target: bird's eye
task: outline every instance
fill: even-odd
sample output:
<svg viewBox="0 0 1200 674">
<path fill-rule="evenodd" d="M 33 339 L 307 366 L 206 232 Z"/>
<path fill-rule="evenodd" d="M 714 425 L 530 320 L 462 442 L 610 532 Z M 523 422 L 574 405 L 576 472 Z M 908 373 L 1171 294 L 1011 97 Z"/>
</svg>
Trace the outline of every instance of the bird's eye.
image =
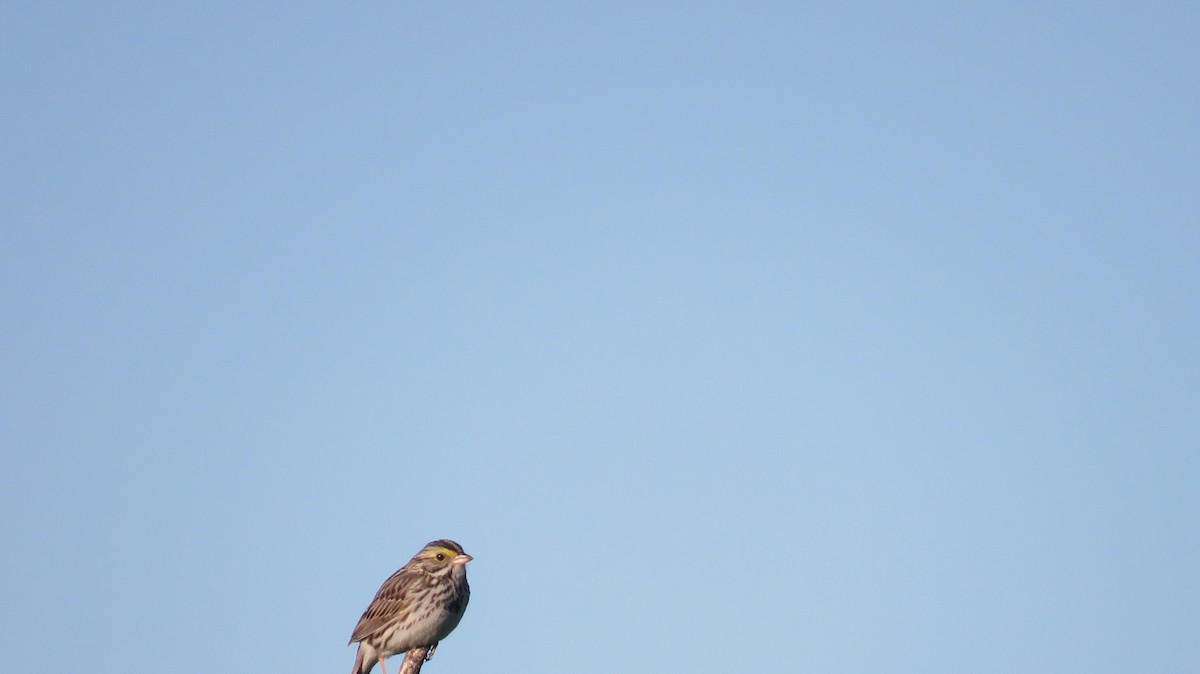
<svg viewBox="0 0 1200 674">
<path fill-rule="evenodd" d="M 435 558 L 439 561 L 444 561 L 446 556 L 442 553 L 438 553 Z"/>
</svg>

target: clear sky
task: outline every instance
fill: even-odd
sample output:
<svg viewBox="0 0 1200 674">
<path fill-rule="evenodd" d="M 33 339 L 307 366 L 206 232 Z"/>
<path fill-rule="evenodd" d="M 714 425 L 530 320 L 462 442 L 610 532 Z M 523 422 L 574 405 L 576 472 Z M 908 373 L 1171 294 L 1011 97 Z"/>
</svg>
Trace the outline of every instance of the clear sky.
<svg viewBox="0 0 1200 674">
<path fill-rule="evenodd" d="M 0 671 L 346 673 L 354 658 L 345 641 L 380 582 L 431 538 L 454 537 L 473 555 L 471 608 L 425 672 L 647 672 L 1194 673 L 1200 670 L 1200 10 L 1197 2 L 813 3 L 807 2 L 67 3 L 8 1 L 0 8 L 1 308 Z"/>
</svg>

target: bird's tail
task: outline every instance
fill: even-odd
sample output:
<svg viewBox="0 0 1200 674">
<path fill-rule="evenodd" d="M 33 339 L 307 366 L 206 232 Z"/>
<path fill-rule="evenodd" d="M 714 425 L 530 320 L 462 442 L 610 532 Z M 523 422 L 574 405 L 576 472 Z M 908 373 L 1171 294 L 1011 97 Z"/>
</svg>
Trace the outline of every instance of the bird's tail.
<svg viewBox="0 0 1200 674">
<path fill-rule="evenodd" d="M 365 642 L 360 642 L 358 648 L 354 665 L 351 674 L 369 674 L 378 660 L 375 649 Z"/>
</svg>

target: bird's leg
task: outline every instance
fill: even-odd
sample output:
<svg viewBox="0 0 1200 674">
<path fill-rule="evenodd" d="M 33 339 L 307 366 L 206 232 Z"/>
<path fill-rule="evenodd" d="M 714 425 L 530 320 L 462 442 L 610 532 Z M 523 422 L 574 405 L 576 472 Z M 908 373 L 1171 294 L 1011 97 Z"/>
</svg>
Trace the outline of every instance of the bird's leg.
<svg viewBox="0 0 1200 674">
<path fill-rule="evenodd" d="M 386 669 L 385 663 L 385 659 L 382 655 L 378 657 L 378 661 L 381 670 L 381 674 L 387 674 Z"/>
<path fill-rule="evenodd" d="M 438 642 L 434 642 L 430 647 L 425 657 L 425 661 L 428 661 L 432 659 L 435 651 L 438 645 Z"/>
</svg>

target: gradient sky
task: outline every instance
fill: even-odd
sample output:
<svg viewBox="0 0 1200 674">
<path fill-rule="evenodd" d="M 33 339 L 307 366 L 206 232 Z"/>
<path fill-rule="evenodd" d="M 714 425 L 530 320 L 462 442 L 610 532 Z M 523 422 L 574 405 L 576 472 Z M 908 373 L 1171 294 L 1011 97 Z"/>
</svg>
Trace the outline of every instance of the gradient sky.
<svg viewBox="0 0 1200 674">
<path fill-rule="evenodd" d="M 754 672 L 1091 673 L 1200 671 L 1200 7 L 1196 2 L 816 3 L 399 3 L 12 3 L 0 7 L 2 288 L 0 671 L 81 670 L 91 673 L 348 672 L 354 658 L 345 641 L 379 584 L 431 538 L 453 537 L 473 555 L 471 608 L 424 672 Z"/>
</svg>

